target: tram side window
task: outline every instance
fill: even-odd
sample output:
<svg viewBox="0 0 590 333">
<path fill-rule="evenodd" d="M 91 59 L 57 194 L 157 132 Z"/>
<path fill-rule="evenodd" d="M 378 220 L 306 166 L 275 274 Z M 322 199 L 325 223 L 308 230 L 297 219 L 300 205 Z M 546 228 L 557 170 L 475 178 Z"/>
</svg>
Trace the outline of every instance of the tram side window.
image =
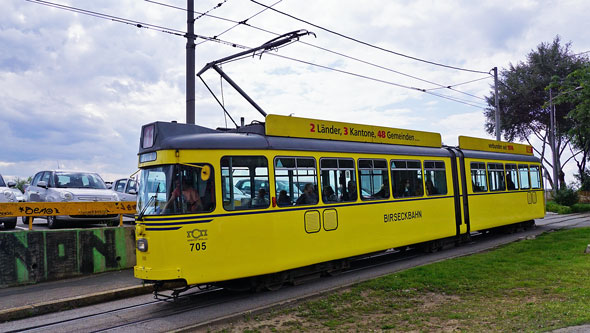
<svg viewBox="0 0 590 333">
<path fill-rule="evenodd" d="M 516 164 L 507 164 L 505 165 L 506 169 L 506 181 L 507 189 L 510 190 L 517 190 L 519 189 L 518 182 L 518 172 Z"/>
<path fill-rule="evenodd" d="M 481 162 L 471 162 L 471 176 L 472 182 L 473 192 L 486 192 L 487 190 L 486 170 L 485 163 Z"/>
<path fill-rule="evenodd" d="M 275 157 L 275 182 L 277 197 L 277 206 L 304 205 L 316 204 L 318 200 L 316 169 L 316 163 L 314 158 L 308 157 Z"/>
<path fill-rule="evenodd" d="M 530 188 L 529 177 L 529 172 L 528 165 L 519 165 L 519 170 L 520 188 L 523 189 L 528 189 Z"/>
<path fill-rule="evenodd" d="M 504 171 L 504 167 L 502 163 L 488 163 L 488 176 L 490 188 L 490 191 L 504 191 L 506 188 Z"/>
<path fill-rule="evenodd" d="M 269 188 L 268 163 L 266 158 L 262 156 L 226 156 L 221 159 L 221 175 L 223 205 L 225 210 L 237 210 L 265 208 L 269 206 L 269 197 L 270 193 Z"/>
<path fill-rule="evenodd" d="M 354 159 L 338 158 L 322 158 L 320 161 L 321 183 L 322 189 L 322 201 L 326 203 L 357 201 L 357 191 L 355 175 Z"/>
<path fill-rule="evenodd" d="M 387 199 L 390 197 L 389 190 L 389 181 L 387 167 L 387 161 L 380 159 L 359 159 L 358 163 L 359 173 L 359 186 L 361 189 L 361 200 L 370 200 Z"/>
<path fill-rule="evenodd" d="M 445 163 L 442 161 L 424 161 L 425 177 L 425 183 L 426 191 L 428 196 L 435 195 L 442 195 L 447 193 L 447 187 L 445 167 Z"/>
<path fill-rule="evenodd" d="M 423 188 L 423 183 L 421 163 L 420 161 L 410 160 L 391 160 L 391 167 L 392 191 L 394 198 L 410 197 L 423 196 L 424 193 Z"/>
<path fill-rule="evenodd" d="M 168 167 L 168 173 L 172 177 L 167 177 L 170 181 L 166 182 L 168 186 L 167 199 L 161 211 L 164 214 L 185 214 L 211 212 L 215 207 L 214 177 L 209 177 L 206 181 L 201 178 L 201 165 L 190 166 L 188 165 L 176 165 Z M 155 181 L 153 185 L 163 185 L 163 183 Z M 157 176 L 158 172 L 154 170 L 154 175 Z M 154 190 L 155 194 L 161 190 Z M 165 172 L 160 175 L 164 176 Z M 208 166 L 213 170 L 209 164 Z"/>
<path fill-rule="evenodd" d="M 530 168 L 530 174 L 531 188 L 535 189 L 539 189 L 542 188 L 541 173 L 540 167 L 535 165 L 531 165 Z"/>
</svg>

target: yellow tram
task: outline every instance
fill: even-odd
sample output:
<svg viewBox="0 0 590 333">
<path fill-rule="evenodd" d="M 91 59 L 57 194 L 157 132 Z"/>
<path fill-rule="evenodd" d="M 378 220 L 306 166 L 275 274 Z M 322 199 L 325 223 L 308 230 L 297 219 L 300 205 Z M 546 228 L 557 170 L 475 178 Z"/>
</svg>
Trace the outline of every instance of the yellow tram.
<svg viewBox="0 0 590 333">
<path fill-rule="evenodd" d="M 440 134 L 283 116 L 268 115 L 264 123 L 256 123 L 233 130 L 205 128 L 197 125 L 157 122 L 143 126 L 139 154 L 141 175 L 136 222 L 137 253 L 136 278 L 159 282 L 179 280 L 189 285 L 242 281 L 251 286 L 274 286 L 307 274 L 330 271 L 346 267 L 346 259 L 408 245 L 425 244 L 436 249 L 445 240 L 455 241 L 467 237 L 472 232 L 521 223 L 529 224 L 545 214 L 540 163 L 529 146 L 460 136 L 459 147 L 442 147 Z"/>
</svg>

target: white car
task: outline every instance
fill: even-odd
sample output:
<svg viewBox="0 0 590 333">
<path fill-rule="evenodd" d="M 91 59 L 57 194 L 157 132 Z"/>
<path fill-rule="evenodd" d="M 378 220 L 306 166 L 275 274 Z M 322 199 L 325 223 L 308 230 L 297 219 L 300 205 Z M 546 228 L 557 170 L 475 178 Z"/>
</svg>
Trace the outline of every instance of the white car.
<svg viewBox="0 0 590 333">
<path fill-rule="evenodd" d="M 17 201 L 19 202 L 23 202 L 25 201 L 25 197 L 23 192 L 19 191 L 21 190 L 12 186 L 14 185 L 9 185 L 9 190 L 12 191 L 15 196 Z M 13 183 L 11 182 L 10 182 L 8 183 Z"/>
<path fill-rule="evenodd" d="M 137 202 L 137 184 L 135 180 L 130 178 L 123 178 L 119 179 L 112 183 L 112 188 L 116 193 L 118 195 L 119 201 L 132 201 Z"/>
<path fill-rule="evenodd" d="M 25 199 L 29 202 L 54 202 L 87 201 L 119 201 L 117 194 L 113 191 L 107 188 L 101 177 L 95 173 L 75 171 L 52 170 L 38 172 L 34 177 L 32 183 L 27 188 L 25 192 Z M 65 216 L 47 216 L 48 227 L 52 229 L 64 224 L 69 221 L 80 221 L 92 223 L 106 223 L 109 225 L 117 225 L 120 217 L 116 214 L 110 214 L 108 215 L 87 215 Z M 28 225 L 28 218 L 24 218 L 23 222 Z"/>
<path fill-rule="evenodd" d="M 0 202 L 16 202 L 17 199 L 13 191 L 8 187 L 15 186 L 15 182 L 10 182 L 6 183 L 0 174 Z M 16 225 L 17 217 L 0 217 L 0 224 L 3 224 L 5 229 L 14 229 Z"/>
</svg>

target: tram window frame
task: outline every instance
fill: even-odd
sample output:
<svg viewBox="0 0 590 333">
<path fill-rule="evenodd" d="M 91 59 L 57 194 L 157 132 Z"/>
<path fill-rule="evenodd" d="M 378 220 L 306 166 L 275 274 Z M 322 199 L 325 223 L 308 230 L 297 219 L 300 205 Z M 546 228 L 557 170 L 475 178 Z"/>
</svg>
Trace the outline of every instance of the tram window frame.
<svg viewBox="0 0 590 333">
<path fill-rule="evenodd" d="M 472 185 L 472 190 L 475 194 L 475 192 L 488 192 L 487 172 L 485 162 L 470 162 L 470 166 Z M 484 179 L 481 179 L 482 175 Z"/>
<path fill-rule="evenodd" d="M 424 177 L 425 187 L 427 196 L 446 195 L 448 191 L 446 172 L 446 165 L 444 161 L 436 160 L 424 160 Z M 432 190 L 429 189 L 429 180 L 432 186 Z"/>
<path fill-rule="evenodd" d="M 146 193 L 155 192 L 152 198 L 139 198 L 140 206 L 142 210 L 144 201 L 146 206 L 153 204 L 153 207 L 148 207 L 146 215 L 174 215 L 201 214 L 213 212 L 216 206 L 214 177 L 210 177 L 206 180 L 201 179 L 203 167 L 209 167 L 213 175 L 215 170 L 212 165 L 208 163 L 194 163 L 184 164 L 174 164 L 164 165 L 157 167 L 145 168 L 142 174 L 143 191 L 140 193 Z M 163 179 L 156 183 L 157 176 L 150 180 L 150 174 L 163 174 Z M 164 194 L 164 198 L 160 197 L 160 193 Z M 151 191 L 146 190 L 151 186 Z"/>
<path fill-rule="evenodd" d="M 527 190 L 531 188 L 531 184 L 529 174 L 529 166 L 526 164 L 520 164 L 518 165 L 519 177 L 519 183 L 520 189 L 525 190 Z M 523 179 L 523 168 L 526 168 L 526 179 Z M 526 186 L 523 185 L 523 180 L 526 180 L 527 182 Z"/>
<path fill-rule="evenodd" d="M 542 183 L 542 171 L 539 165 L 530 165 L 529 168 L 529 177 L 530 181 L 531 189 L 541 189 L 543 188 Z M 535 175 L 536 174 L 538 175 L 534 181 L 533 176 L 533 169 L 536 169 Z"/>
<path fill-rule="evenodd" d="M 257 209 L 264 209 L 270 207 L 270 190 L 268 161 L 265 156 L 257 155 L 230 155 L 222 157 L 220 161 L 223 208 L 227 211 L 231 211 Z M 248 188 L 250 193 L 243 192 L 237 185 L 244 179 L 248 180 L 250 185 Z M 236 207 L 236 194 L 240 197 L 240 204 Z M 242 193 L 234 193 L 236 188 Z M 232 174 L 236 171 L 241 171 L 236 175 Z M 239 163 L 235 166 L 234 161 Z M 264 193 L 260 190 L 263 189 Z"/>
<path fill-rule="evenodd" d="M 358 200 L 358 187 L 356 177 L 356 173 L 355 162 L 353 158 L 331 157 L 320 158 L 320 183 L 322 190 L 322 202 L 327 203 L 354 202 Z M 328 192 L 328 191 L 333 192 L 333 194 Z"/>
<path fill-rule="evenodd" d="M 390 162 L 391 188 L 394 198 L 397 199 L 409 197 L 420 197 L 424 196 L 424 182 L 422 166 L 422 161 L 418 160 L 402 159 L 392 159 Z M 409 185 L 407 193 L 405 187 L 406 183 Z M 410 172 L 417 172 L 411 176 Z"/>
<path fill-rule="evenodd" d="M 357 161 L 359 188 L 361 189 L 360 196 L 362 201 L 379 200 L 386 200 L 390 198 L 390 193 L 389 176 L 387 159 L 360 159 Z M 363 195 L 366 192 L 368 196 Z"/>
<path fill-rule="evenodd" d="M 487 165 L 488 178 L 489 186 L 490 191 L 494 192 L 505 191 L 506 189 L 506 181 L 504 165 L 502 163 L 492 162 L 488 162 Z"/>
<path fill-rule="evenodd" d="M 508 162 L 505 166 L 506 182 L 506 186 L 507 190 L 511 191 L 520 189 L 519 182 L 519 173 L 517 164 L 510 163 L 509 165 Z M 510 183 L 512 183 L 512 188 L 509 187 Z"/>
<path fill-rule="evenodd" d="M 282 207 L 288 207 L 294 205 L 314 205 L 318 203 L 317 184 L 317 169 L 315 157 L 303 156 L 276 156 L 273 162 L 274 168 L 275 188 L 275 192 L 277 200 L 277 206 Z M 314 190 L 311 193 L 305 194 L 305 189 L 310 183 Z M 287 189 L 279 186 L 283 184 L 287 180 Z M 301 178 L 309 179 L 307 177 L 313 177 L 312 181 L 306 180 L 300 181 Z M 307 198 L 302 198 L 302 195 L 311 196 Z M 281 191 L 285 191 L 285 196 L 282 195 Z M 285 166 L 283 162 L 289 162 Z M 277 163 L 281 163 L 280 167 Z"/>
</svg>

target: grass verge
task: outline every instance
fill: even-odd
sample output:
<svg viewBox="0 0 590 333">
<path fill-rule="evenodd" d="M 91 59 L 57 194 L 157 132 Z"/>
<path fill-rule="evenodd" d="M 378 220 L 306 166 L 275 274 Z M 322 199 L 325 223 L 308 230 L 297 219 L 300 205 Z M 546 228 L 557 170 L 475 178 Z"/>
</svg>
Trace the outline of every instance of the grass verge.
<svg viewBox="0 0 590 333">
<path fill-rule="evenodd" d="M 590 228 L 581 228 L 544 234 L 533 240 L 525 240 L 507 245 L 492 251 L 423 266 L 360 284 L 346 290 L 292 307 L 253 317 L 215 330 L 225 332 L 236 331 L 244 332 L 357 331 L 465 331 L 470 332 L 493 331 L 545 331 L 564 327 L 590 323 L 590 254 L 583 253 L 590 240 Z"/>
</svg>

